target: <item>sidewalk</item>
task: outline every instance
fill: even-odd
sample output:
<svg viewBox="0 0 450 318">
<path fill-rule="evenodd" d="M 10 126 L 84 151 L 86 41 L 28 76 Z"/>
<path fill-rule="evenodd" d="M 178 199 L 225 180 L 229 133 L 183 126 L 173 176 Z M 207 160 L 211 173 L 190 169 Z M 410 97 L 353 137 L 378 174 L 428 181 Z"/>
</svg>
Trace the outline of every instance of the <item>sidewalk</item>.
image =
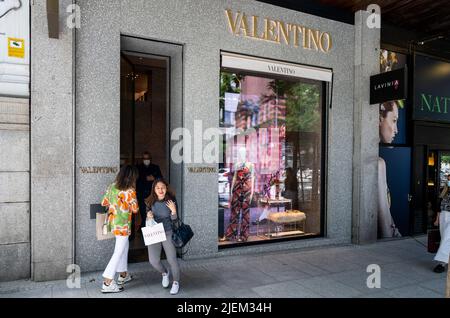
<svg viewBox="0 0 450 318">
<path fill-rule="evenodd" d="M 126 285 L 124 292 L 116 294 L 100 294 L 102 272 L 82 273 L 81 289 L 68 289 L 65 281 L 42 282 L 38 283 L 27 280 L 0 283 L 0 298 L 9 297 L 76 297 L 80 298 L 115 297 L 146 298 L 153 297 L 172 297 L 187 298 L 208 297 L 239 298 L 243 297 L 254 298 L 280 298 L 343 297 L 410 298 L 414 297 L 441 298 L 445 296 L 446 280 L 446 273 L 438 274 L 433 272 L 433 254 L 426 252 L 426 237 L 422 236 L 359 246 L 352 245 L 306 250 L 287 251 L 255 255 L 227 257 L 203 260 L 180 261 L 182 278 L 180 294 L 171 296 L 168 289 L 161 288 L 161 275 L 155 272 L 148 263 L 130 264 L 129 269 L 135 279 Z M 381 269 L 381 288 L 369 289 L 366 285 L 366 280 L 371 273 L 367 273 L 366 269 L 369 264 L 378 264 Z"/>
</svg>

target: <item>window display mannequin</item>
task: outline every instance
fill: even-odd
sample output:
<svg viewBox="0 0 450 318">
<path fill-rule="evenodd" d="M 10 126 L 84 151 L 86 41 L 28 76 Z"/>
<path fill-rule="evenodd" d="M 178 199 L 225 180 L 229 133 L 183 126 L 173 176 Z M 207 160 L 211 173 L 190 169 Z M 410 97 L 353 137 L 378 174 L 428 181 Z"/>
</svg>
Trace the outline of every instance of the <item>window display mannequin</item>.
<svg viewBox="0 0 450 318">
<path fill-rule="evenodd" d="M 225 233 L 225 237 L 220 240 L 222 241 L 229 240 L 234 238 L 239 242 L 247 241 L 249 235 L 250 215 L 250 203 L 251 203 L 254 191 L 254 182 L 255 178 L 254 173 L 254 164 L 246 161 L 246 148 L 241 146 L 238 150 L 239 159 L 235 166 L 235 170 L 231 187 L 231 203 L 230 205 L 231 209 L 230 222 Z"/>
</svg>

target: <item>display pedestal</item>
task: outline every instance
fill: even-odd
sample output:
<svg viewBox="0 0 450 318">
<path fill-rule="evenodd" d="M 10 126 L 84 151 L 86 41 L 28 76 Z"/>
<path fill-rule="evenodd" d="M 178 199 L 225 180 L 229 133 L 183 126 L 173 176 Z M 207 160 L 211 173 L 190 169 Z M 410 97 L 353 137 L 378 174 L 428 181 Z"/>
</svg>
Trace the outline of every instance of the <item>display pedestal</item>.
<svg viewBox="0 0 450 318">
<path fill-rule="evenodd" d="M 304 232 L 300 230 L 295 230 L 293 231 L 287 231 L 271 233 L 267 233 L 267 236 L 271 238 L 274 237 L 282 237 L 286 236 L 299 235 L 304 234 Z"/>
</svg>

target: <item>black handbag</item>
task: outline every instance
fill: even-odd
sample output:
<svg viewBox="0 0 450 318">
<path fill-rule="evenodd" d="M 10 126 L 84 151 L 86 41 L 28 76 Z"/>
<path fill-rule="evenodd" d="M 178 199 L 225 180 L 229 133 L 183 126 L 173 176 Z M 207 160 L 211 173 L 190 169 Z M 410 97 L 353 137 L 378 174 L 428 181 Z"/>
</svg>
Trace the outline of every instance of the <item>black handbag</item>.
<svg viewBox="0 0 450 318">
<path fill-rule="evenodd" d="M 429 253 L 436 253 L 439 247 L 441 239 L 439 229 L 431 229 L 429 230 L 428 231 L 428 240 L 427 249 Z"/>
<path fill-rule="evenodd" d="M 194 234 L 190 226 L 181 222 L 182 221 L 178 219 L 174 221 L 173 222 L 173 226 L 172 241 L 175 247 L 177 248 L 181 248 L 185 246 L 191 239 L 194 235 Z"/>
</svg>

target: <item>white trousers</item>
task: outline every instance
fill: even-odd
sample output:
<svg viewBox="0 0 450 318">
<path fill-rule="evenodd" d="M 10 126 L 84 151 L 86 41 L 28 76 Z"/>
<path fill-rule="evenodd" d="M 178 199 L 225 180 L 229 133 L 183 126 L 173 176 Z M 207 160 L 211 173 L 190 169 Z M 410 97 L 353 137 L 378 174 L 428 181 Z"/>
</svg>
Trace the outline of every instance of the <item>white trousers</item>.
<svg viewBox="0 0 450 318">
<path fill-rule="evenodd" d="M 448 263 L 449 259 L 450 247 L 450 211 L 442 211 L 440 214 L 439 223 L 441 239 L 440 245 L 434 260 L 445 263 Z"/>
<path fill-rule="evenodd" d="M 118 236 L 118 234 L 115 238 L 115 247 L 114 252 L 103 274 L 103 277 L 109 279 L 114 279 L 116 272 L 126 272 L 127 270 L 128 253 L 129 247 L 129 241 L 128 236 Z"/>
</svg>

